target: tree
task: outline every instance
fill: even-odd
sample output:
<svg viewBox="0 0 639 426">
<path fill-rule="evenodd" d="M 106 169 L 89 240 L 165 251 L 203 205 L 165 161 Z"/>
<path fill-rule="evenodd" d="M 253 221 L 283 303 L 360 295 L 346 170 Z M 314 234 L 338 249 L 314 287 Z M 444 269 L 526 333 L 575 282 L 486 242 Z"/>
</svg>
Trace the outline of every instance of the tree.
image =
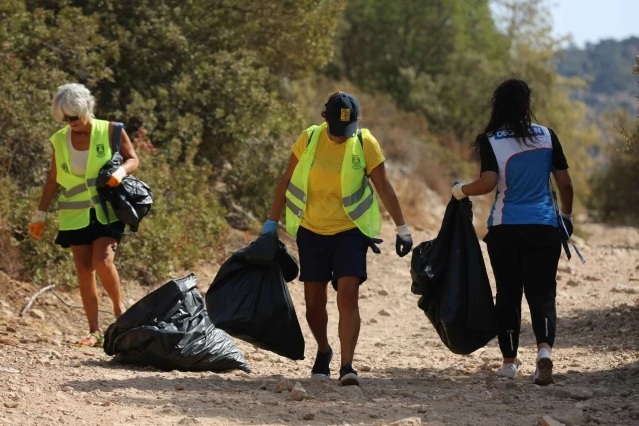
<svg viewBox="0 0 639 426">
<path fill-rule="evenodd" d="M 428 118 L 434 130 L 442 132 L 453 131 L 461 138 L 469 137 L 478 131 L 478 117 L 484 117 L 486 98 L 474 96 L 498 81 L 494 71 L 499 70 L 506 53 L 504 36 L 498 32 L 491 15 L 488 0 L 402 0 L 391 2 L 379 0 L 350 0 L 338 31 L 339 49 L 328 72 L 336 77 L 346 77 L 368 92 L 380 91 L 390 94 L 400 107 L 410 111 L 420 111 Z"/>
</svg>

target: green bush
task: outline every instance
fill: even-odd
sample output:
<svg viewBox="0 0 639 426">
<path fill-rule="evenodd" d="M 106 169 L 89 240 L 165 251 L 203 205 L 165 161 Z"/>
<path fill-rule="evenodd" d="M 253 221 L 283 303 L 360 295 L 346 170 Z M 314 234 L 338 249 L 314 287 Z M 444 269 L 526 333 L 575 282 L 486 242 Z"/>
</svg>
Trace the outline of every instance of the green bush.
<svg viewBox="0 0 639 426">
<path fill-rule="evenodd" d="M 636 183 L 639 178 L 639 120 L 632 124 L 623 117 L 619 117 L 617 125 L 618 132 L 612 143 L 608 148 L 608 161 L 603 168 L 593 175 L 591 179 L 593 189 L 590 201 L 590 206 L 598 217 L 598 219 L 609 222 L 639 226 L 639 187 Z M 639 56 L 636 56 L 636 64 L 633 68 L 633 74 L 639 75 Z M 634 126 L 634 131 L 627 130 Z"/>
</svg>

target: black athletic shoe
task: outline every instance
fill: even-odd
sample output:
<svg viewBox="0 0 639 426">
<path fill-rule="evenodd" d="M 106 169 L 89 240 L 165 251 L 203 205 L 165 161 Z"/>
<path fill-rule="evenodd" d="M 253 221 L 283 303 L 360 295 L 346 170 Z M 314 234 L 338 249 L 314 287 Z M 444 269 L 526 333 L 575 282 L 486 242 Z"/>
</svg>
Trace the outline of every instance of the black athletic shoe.
<svg viewBox="0 0 639 426">
<path fill-rule="evenodd" d="M 352 385 L 359 386 L 359 379 L 356 371 L 352 367 L 350 363 L 340 369 L 340 374 L 339 381 L 342 386 L 348 386 Z"/>
<path fill-rule="evenodd" d="M 330 363 L 332 359 L 333 353 L 332 349 L 329 345 L 329 351 L 326 353 L 322 353 L 318 350 L 316 357 L 315 362 L 312 369 L 312 378 L 324 379 L 325 378 L 330 378 Z"/>
</svg>

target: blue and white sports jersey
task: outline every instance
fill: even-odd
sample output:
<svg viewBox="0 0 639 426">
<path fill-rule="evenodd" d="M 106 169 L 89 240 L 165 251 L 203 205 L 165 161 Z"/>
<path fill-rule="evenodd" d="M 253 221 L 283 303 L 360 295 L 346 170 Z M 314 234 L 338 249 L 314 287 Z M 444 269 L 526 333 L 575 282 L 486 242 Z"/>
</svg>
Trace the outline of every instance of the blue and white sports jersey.
<svg viewBox="0 0 639 426">
<path fill-rule="evenodd" d="M 549 186 L 549 177 L 553 169 L 552 162 L 553 149 L 551 135 L 549 129 L 533 123 L 532 128 L 536 138 L 528 139 L 527 145 L 518 143 L 511 130 L 501 130 L 487 135 L 490 144 L 494 152 L 498 164 L 499 178 L 495 200 L 488 221 L 488 227 L 498 225 L 531 224 L 557 226 L 557 219 Z"/>
</svg>

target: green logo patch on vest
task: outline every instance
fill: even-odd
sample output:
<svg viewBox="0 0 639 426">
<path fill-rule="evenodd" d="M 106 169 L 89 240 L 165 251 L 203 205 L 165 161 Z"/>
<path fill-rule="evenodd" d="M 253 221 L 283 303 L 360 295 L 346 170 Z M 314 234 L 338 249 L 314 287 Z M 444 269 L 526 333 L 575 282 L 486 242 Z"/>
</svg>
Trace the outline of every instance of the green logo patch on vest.
<svg viewBox="0 0 639 426">
<path fill-rule="evenodd" d="M 352 167 L 357 170 L 361 168 L 362 166 L 361 160 L 360 159 L 358 155 L 352 155 Z"/>
<path fill-rule="evenodd" d="M 62 169 L 65 173 L 69 173 L 69 171 L 68 167 L 66 163 L 62 163 L 61 167 Z"/>
<path fill-rule="evenodd" d="M 105 154 L 105 149 L 104 144 L 97 144 L 96 147 L 97 153 L 97 157 L 104 157 L 106 153 Z"/>
</svg>

